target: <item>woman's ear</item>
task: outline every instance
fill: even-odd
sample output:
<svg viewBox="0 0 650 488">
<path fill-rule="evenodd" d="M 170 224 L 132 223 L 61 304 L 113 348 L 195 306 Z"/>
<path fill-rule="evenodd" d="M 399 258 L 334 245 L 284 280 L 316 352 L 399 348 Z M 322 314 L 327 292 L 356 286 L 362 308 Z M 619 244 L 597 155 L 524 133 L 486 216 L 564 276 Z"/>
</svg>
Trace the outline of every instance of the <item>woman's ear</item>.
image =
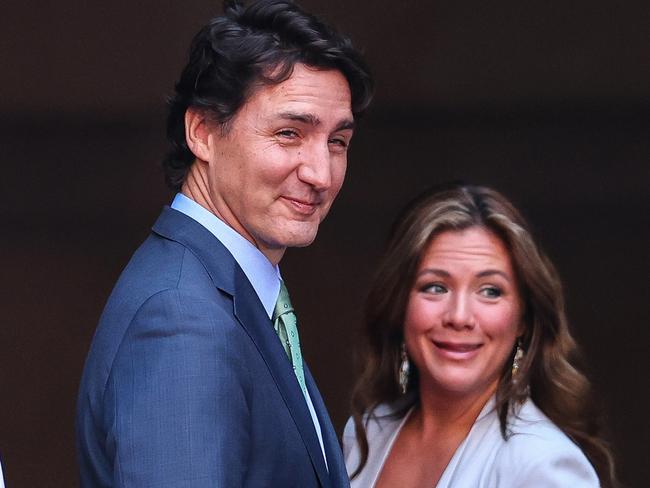
<svg viewBox="0 0 650 488">
<path fill-rule="evenodd" d="M 188 147 L 199 161 L 209 162 L 211 155 L 211 146 L 213 143 L 213 135 L 210 129 L 211 124 L 206 115 L 205 110 L 198 109 L 189 107 L 185 113 L 185 136 Z"/>
</svg>

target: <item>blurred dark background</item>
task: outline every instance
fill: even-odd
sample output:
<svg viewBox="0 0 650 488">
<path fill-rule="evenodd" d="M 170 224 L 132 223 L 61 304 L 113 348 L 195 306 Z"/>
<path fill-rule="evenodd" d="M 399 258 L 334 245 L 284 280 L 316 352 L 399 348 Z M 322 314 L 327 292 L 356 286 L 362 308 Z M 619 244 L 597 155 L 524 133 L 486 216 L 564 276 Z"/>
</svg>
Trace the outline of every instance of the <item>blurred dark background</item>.
<svg viewBox="0 0 650 488">
<path fill-rule="evenodd" d="M 347 418 L 350 392 L 357 372 L 352 352 L 364 297 L 391 220 L 408 199 L 432 184 L 458 178 L 497 187 L 521 207 L 564 278 L 574 331 L 588 358 L 591 376 L 603 405 L 621 479 L 631 486 L 644 486 L 650 476 L 647 459 L 649 395 L 648 245 L 650 234 L 650 8 L 647 1 L 568 0 L 561 2 L 306 0 L 301 4 L 333 22 L 364 50 L 378 80 L 376 101 L 354 138 L 347 181 L 314 246 L 289 251 L 281 264 L 300 317 L 304 351 L 339 430 Z M 220 1 L 24 2 L 5 0 L 0 17 L 0 155 L 1 280 L 0 309 L 0 451 L 8 488 L 77 486 L 73 431 L 75 398 L 83 363 L 99 315 L 117 276 L 171 195 L 165 188 L 159 163 L 165 151 L 164 101 L 182 67 L 192 34 L 220 9 Z M 336 319 L 329 310 L 337 302 Z"/>
</svg>

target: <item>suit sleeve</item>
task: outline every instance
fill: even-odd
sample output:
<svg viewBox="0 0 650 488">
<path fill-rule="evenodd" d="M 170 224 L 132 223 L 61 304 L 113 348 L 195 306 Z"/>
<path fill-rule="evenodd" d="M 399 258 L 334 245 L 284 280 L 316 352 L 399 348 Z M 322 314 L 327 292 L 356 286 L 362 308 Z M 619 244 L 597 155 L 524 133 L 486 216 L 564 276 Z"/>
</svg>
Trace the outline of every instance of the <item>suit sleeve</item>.
<svg viewBox="0 0 650 488">
<path fill-rule="evenodd" d="M 228 298 L 211 299 L 194 297 L 178 290 L 167 290 L 152 297 L 142 306 L 134 318 L 122 343 L 111 371 L 103 402 L 108 413 L 107 442 L 114 454 L 114 478 L 116 487 L 237 487 L 243 485 L 249 454 L 249 412 L 247 395 L 252 383 L 245 364 L 246 335 L 232 315 L 232 307 Z"/>
</svg>

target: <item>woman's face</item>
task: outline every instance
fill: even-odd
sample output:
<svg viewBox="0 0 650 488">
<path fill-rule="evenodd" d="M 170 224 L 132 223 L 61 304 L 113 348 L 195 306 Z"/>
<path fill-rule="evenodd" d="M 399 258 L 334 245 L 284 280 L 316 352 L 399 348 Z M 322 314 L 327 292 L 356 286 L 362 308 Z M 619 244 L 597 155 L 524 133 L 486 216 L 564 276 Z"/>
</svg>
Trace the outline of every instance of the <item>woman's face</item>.
<svg viewBox="0 0 650 488">
<path fill-rule="evenodd" d="M 521 332 L 521 302 L 518 287 L 508 251 L 501 240 L 488 230 L 480 227 L 473 227 L 460 231 L 445 231 L 436 236 L 425 250 L 410 295 L 405 314 L 404 335 L 409 356 L 420 372 L 420 394 L 429 393 L 448 396 L 482 395 L 495 390 L 503 367 L 513 350 L 516 339 Z"/>
</svg>

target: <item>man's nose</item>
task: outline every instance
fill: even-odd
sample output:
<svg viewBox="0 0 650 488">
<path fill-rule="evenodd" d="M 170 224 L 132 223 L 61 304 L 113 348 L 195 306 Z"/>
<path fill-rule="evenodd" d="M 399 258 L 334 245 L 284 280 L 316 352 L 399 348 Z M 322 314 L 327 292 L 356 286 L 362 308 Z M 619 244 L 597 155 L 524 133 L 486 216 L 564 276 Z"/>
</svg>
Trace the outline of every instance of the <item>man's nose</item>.
<svg viewBox="0 0 650 488">
<path fill-rule="evenodd" d="M 444 318 L 445 325 L 458 330 L 465 328 L 472 328 L 476 325 L 474 315 L 472 311 L 471 300 L 465 293 L 456 293 L 449 299 L 447 309 Z"/>
<path fill-rule="evenodd" d="M 318 143 L 314 142 L 308 146 L 304 146 L 299 153 L 298 178 L 311 186 L 317 191 L 326 191 L 331 185 L 331 161 L 329 147 L 327 143 Z"/>
</svg>

